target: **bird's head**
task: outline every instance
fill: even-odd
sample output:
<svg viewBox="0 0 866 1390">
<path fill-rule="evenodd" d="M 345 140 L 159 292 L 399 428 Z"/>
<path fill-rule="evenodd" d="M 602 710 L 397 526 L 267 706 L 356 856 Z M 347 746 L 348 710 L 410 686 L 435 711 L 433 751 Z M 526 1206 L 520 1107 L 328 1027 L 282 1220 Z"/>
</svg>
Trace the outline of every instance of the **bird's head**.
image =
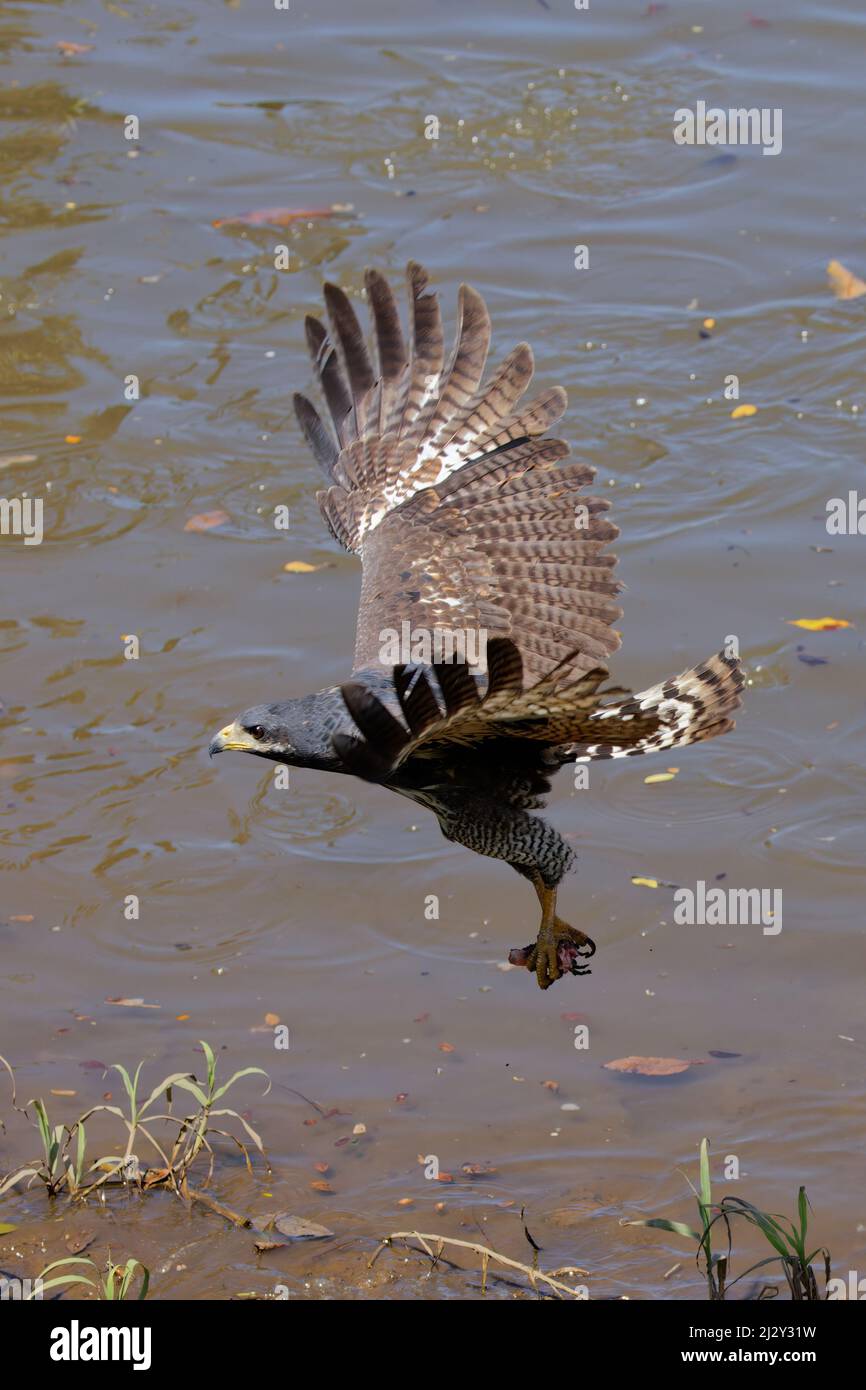
<svg viewBox="0 0 866 1390">
<path fill-rule="evenodd" d="M 211 740 L 208 749 L 210 756 L 226 751 L 241 751 L 274 761 L 301 767 L 330 768 L 338 761 L 331 745 L 329 731 L 316 716 L 315 695 L 302 698 L 253 706 L 238 715 L 234 721 L 220 730 Z"/>
<path fill-rule="evenodd" d="M 241 751 L 278 761 L 290 761 L 295 750 L 290 730 L 292 726 L 292 701 L 279 704 L 253 706 L 242 713 L 233 721 L 220 730 L 211 741 L 208 749 L 210 756 L 225 751 Z"/>
</svg>

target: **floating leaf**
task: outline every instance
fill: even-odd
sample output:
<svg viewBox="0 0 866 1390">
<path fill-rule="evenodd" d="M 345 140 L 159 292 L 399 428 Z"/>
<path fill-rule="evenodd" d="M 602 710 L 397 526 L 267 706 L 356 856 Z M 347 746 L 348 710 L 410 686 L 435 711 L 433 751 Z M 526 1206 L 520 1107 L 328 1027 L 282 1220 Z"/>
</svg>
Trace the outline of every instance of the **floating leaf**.
<svg viewBox="0 0 866 1390">
<path fill-rule="evenodd" d="M 225 511 L 217 509 L 212 511 L 194 515 L 187 520 L 184 526 L 184 531 L 199 533 L 224 525 L 231 519 Z"/>
<path fill-rule="evenodd" d="M 730 1059 L 742 1057 L 741 1053 L 719 1050 L 710 1050 L 709 1055 L 718 1059 Z"/>
<path fill-rule="evenodd" d="M 315 565 L 299 560 L 294 560 L 286 563 L 283 567 L 284 572 L 293 573 L 310 573 L 325 567 L 321 565 Z"/>
<path fill-rule="evenodd" d="M 830 287 L 838 299 L 845 300 L 856 298 L 866 293 L 866 284 L 837 260 L 831 260 L 827 266 L 827 273 Z"/>
<path fill-rule="evenodd" d="M 659 888 L 661 885 L 659 880 L 652 878 L 637 876 L 631 876 L 631 882 L 637 886 L 643 886 L 655 889 Z"/>
<path fill-rule="evenodd" d="M 669 771 L 661 773 L 653 774 L 644 778 L 644 784 L 653 784 L 666 782 L 674 779 L 675 773 Z"/>
<path fill-rule="evenodd" d="M 497 1174 L 497 1169 L 491 1165 L 486 1163 L 464 1163 L 461 1167 L 461 1171 L 470 1178 L 487 1177 Z"/>
<path fill-rule="evenodd" d="M 55 47 L 63 56 L 72 56 L 86 53 L 92 51 L 95 45 L 90 44 L 83 44 L 73 41 L 56 41 Z"/>
<path fill-rule="evenodd" d="M 50 1094 L 60 1097 L 73 1097 L 78 1093 L 74 1090 L 68 1089 L 51 1089 Z"/>
<path fill-rule="evenodd" d="M 8 1234 L 17 1229 L 16 1225 L 8 1223 L 0 1223 L 0 1237 Z"/>
<path fill-rule="evenodd" d="M 438 1049 L 444 1053 L 451 1053 L 455 1051 L 455 1046 L 447 1042 L 443 1042 L 438 1045 Z"/>
<path fill-rule="evenodd" d="M 264 1019 L 265 1024 L 271 1026 L 275 1026 L 279 1025 L 280 1021 L 279 1015 L 270 1012 L 265 1014 Z"/>
<path fill-rule="evenodd" d="M 311 1181 L 310 1186 L 312 1190 L 325 1194 L 332 1194 L 334 1190 L 331 1184 L 328 1181 L 321 1179 Z"/>
<path fill-rule="evenodd" d="M 851 621 L 830 617 L 823 617 L 814 619 L 804 618 L 793 620 L 785 620 L 789 624 L 812 632 L 848 628 L 852 626 Z"/>
<path fill-rule="evenodd" d="M 736 407 L 732 410 L 730 418 L 735 419 L 751 417 L 757 413 L 757 406 L 750 404 L 743 404 Z"/>
<path fill-rule="evenodd" d="M 154 1009 L 160 1009 L 162 1005 L 156 1004 L 148 1004 L 141 998 L 109 997 L 104 1002 L 117 1006 L 138 1007 Z"/>
<path fill-rule="evenodd" d="M 9 917 L 9 923 L 29 923 L 34 921 L 34 914 L 16 914 Z"/>
<path fill-rule="evenodd" d="M 672 1058 L 630 1056 L 602 1064 L 607 1069 L 629 1074 L 658 1077 L 675 1075 L 686 1071 L 696 1065 L 703 1065 L 703 1061 Z"/>
</svg>

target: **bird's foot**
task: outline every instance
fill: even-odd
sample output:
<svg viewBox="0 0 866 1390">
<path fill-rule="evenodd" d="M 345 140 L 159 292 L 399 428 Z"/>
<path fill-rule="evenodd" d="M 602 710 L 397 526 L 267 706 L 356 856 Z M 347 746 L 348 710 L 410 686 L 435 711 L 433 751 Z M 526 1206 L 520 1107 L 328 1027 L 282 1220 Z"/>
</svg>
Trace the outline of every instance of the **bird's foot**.
<svg viewBox="0 0 866 1390">
<path fill-rule="evenodd" d="M 585 934 L 556 916 L 552 925 L 542 924 L 536 942 L 522 948 L 512 948 L 508 958 L 511 965 L 522 966 L 535 973 L 539 988 L 546 989 L 565 974 L 582 975 L 591 973 L 590 968 L 584 962 L 596 953 L 595 943 Z"/>
</svg>

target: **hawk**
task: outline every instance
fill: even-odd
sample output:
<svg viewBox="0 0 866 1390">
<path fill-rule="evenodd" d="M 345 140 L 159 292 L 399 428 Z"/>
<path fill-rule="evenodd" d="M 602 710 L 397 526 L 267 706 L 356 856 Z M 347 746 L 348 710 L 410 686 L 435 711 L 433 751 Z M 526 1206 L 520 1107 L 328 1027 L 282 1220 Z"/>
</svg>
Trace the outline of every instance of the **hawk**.
<svg viewBox="0 0 866 1390">
<path fill-rule="evenodd" d="M 447 356 L 438 301 L 420 264 L 408 264 L 408 336 L 387 279 L 370 269 L 364 280 L 372 322 L 372 356 L 350 299 L 333 283 L 323 287 L 329 327 L 308 316 L 306 337 L 329 423 L 303 394 L 294 397 L 298 421 L 327 481 L 317 495 L 322 516 L 337 542 L 362 560 L 362 582 L 352 673 L 347 683 L 298 698 L 253 705 L 213 737 L 209 751 L 238 750 L 288 765 L 356 776 L 389 788 L 434 812 L 446 839 L 505 862 L 532 883 L 542 910 L 536 942 L 510 952 L 511 963 L 527 966 L 543 990 L 566 973 L 587 974 L 593 940 L 557 916 L 557 891 L 575 853 L 554 827 L 533 813 L 544 806 L 554 773 L 567 763 L 629 757 L 697 742 L 731 730 L 743 683 L 739 660 L 723 652 L 636 695 L 608 686 L 607 658 L 618 648 L 615 557 L 605 548 L 620 532 L 607 518 L 608 500 L 584 492 L 596 470 L 570 458 L 568 444 L 547 434 L 564 412 L 567 395 L 558 385 L 525 399 L 533 374 L 533 353 L 523 342 L 483 381 L 492 327 L 483 298 L 472 287 L 460 286 L 455 343 Z"/>
</svg>

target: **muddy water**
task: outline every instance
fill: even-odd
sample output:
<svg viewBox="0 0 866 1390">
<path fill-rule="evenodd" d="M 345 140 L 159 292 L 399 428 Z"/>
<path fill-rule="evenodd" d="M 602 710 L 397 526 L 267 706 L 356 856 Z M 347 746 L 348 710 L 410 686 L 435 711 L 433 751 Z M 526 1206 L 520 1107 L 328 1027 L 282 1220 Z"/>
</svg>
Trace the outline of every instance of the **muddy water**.
<svg viewBox="0 0 866 1390">
<path fill-rule="evenodd" d="M 337 1241 L 255 1255 L 250 1234 L 160 1195 L 62 1215 L 37 1192 L 2 1199 L 2 1268 L 33 1273 L 67 1234 L 146 1261 L 157 1297 L 220 1298 L 282 1284 L 306 1296 L 472 1297 L 479 1280 L 385 1255 L 366 1273 L 375 1238 L 407 1227 L 481 1240 L 522 1259 L 521 1206 L 547 1265 L 582 1264 L 598 1296 L 701 1297 L 690 1252 L 671 1237 L 618 1225 L 623 1216 L 692 1216 L 680 1166 L 693 1171 L 700 1136 L 711 1137 L 720 1189 L 786 1211 L 803 1181 L 838 1269 L 864 1269 L 863 771 L 865 752 L 862 537 L 827 537 L 825 501 L 864 485 L 866 299 L 835 302 L 823 274 L 831 256 L 866 274 L 866 195 L 862 175 L 862 58 L 866 19 L 858 6 L 767 0 L 749 20 L 736 6 L 607 4 L 579 13 L 566 0 L 415 4 L 298 4 L 285 14 L 256 3 L 80 3 L 3 5 L 0 163 L 2 459 L 3 495 L 45 499 L 43 544 L 2 537 L 0 1048 L 17 1068 L 20 1098 L 52 1092 L 52 1114 L 70 1120 L 120 1084 L 88 1063 L 147 1060 L 146 1079 L 200 1063 L 198 1037 L 218 1047 L 221 1068 L 266 1067 L 274 1086 L 244 1080 L 235 1101 L 266 1139 L 274 1171 L 248 1177 L 236 1153 L 221 1150 L 213 1192 L 244 1215 L 286 1209 L 329 1225 Z M 462 278 L 485 292 L 500 353 L 530 338 L 542 383 L 563 382 L 571 399 L 564 431 L 614 501 L 626 605 L 615 676 L 639 689 L 738 638 L 750 672 L 747 703 L 735 735 L 676 755 L 673 781 L 644 784 L 667 760 L 595 767 L 585 791 L 559 776 L 551 816 L 580 852 L 562 910 L 600 943 L 592 975 L 542 993 L 504 958 L 536 930 L 533 895 L 503 867 L 446 844 L 432 820 L 380 789 L 299 772 L 282 793 L 252 759 L 206 759 L 207 738 L 242 705 L 333 683 L 348 674 L 359 573 L 325 536 L 312 495 L 318 479 L 290 413 L 289 392 L 310 382 L 301 329 L 326 277 L 357 290 L 366 263 L 399 273 L 409 256 L 427 262 L 450 308 Z M 783 153 L 676 146 L 671 113 L 697 102 L 783 108 Z M 677 926 L 671 888 L 633 885 L 633 875 L 683 885 L 780 888 L 784 928 Z M 634 1053 L 703 1061 L 667 1082 L 617 1076 L 601 1064 Z M 343 212 L 274 230 L 211 225 L 261 207 L 329 208 Z M 3 1169 L 32 1156 L 32 1139 L 4 1102 Z M 722 389 L 732 372 L 756 414 L 734 422 Z M 853 626 L 813 635 L 785 621 L 827 614 Z M 230 520 L 205 534 L 183 530 L 189 517 L 220 508 Z M 435 1155 L 452 1184 L 426 1182 L 417 1156 Z M 289 1025 L 290 1050 L 275 1051 L 266 1013 Z M 723 1156 L 739 1157 L 741 1182 L 722 1184 Z M 93 1144 L 110 1152 L 118 1131 L 95 1123 Z M 140 660 L 124 660 L 122 634 L 140 638 Z M 279 503 L 292 511 L 288 535 L 271 525 Z M 290 246 L 289 271 L 273 269 L 277 243 Z M 574 245 L 590 246 L 590 268 L 574 269 Z M 139 376 L 141 400 L 123 399 L 127 375 Z M 465 1178 L 463 1163 L 489 1164 L 496 1173 Z M 123 139 L 126 115 L 139 116 L 139 140 Z M 424 139 L 425 117 L 439 117 L 439 141 Z M 574 1048 L 578 1024 L 589 1024 L 589 1050 Z M 332 1195 L 311 1189 L 328 1163 Z M 92 47 L 64 57 L 58 40 Z"/>
</svg>

